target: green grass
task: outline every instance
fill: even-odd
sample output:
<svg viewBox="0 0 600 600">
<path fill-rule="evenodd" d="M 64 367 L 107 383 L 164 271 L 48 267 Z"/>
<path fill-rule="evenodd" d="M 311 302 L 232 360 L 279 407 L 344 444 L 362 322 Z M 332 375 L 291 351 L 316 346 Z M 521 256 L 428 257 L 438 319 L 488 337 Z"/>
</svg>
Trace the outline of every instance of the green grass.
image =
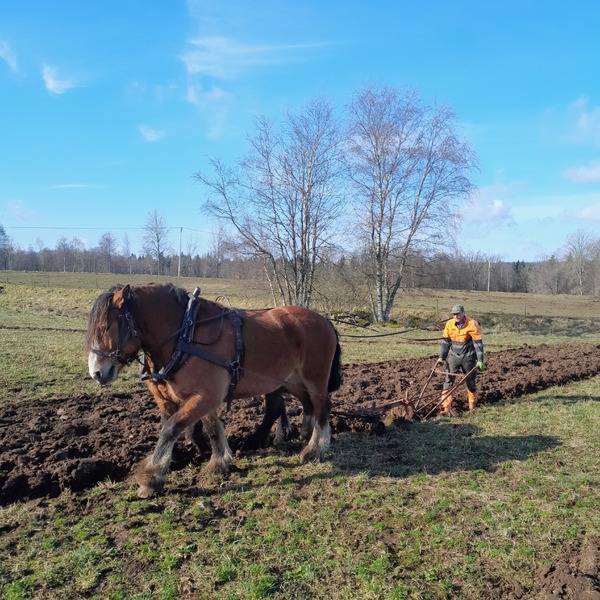
<svg viewBox="0 0 600 600">
<path fill-rule="evenodd" d="M 57 500 L 25 503 L 0 509 L 0 521 L 11 533 L 0 541 L 0 553 L 5 557 L 0 572 L 0 593 L 5 598 L 69 598 L 81 596 L 124 598 L 179 598 L 188 595 L 201 598 L 494 598 L 494 592 L 515 582 L 527 589 L 538 566 L 552 560 L 564 544 L 583 535 L 600 535 L 600 444 L 597 433 L 600 423 L 600 377 L 501 406 L 487 406 L 457 419 L 408 424 L 382 437 L 354 433 L 342 434 L 335 440 L 329 460 L 320 464 L 298 465 L 296 457 L 272 449 L 238 461 L 239 470 L 223 481 L 188 468 L 171 474 L 166 495 L 149 501 L 136 500 L 132 483 L 102 484 L 82 494 L 63 493 Z"/>
</svg>

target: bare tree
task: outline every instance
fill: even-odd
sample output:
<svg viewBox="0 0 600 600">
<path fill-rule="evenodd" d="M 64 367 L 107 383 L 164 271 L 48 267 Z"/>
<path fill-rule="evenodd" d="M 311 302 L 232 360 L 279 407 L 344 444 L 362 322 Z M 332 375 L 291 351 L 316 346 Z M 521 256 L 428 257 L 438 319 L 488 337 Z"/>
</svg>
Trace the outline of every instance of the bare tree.
<svg viewBox="0 0 600 600">
<path fill-rule="evenodd" d="M 194 177 L 208 189 L 209 195 L 203 202 L 205 212 L 231 223 L 238 239 L 238 248 L 247 255 L 261 258 L 274 295 L 284 304 L 310 305 L 314 289 L 317 263 L 323 259 L 324 250 L 332 243 L 333 231 L 342 208 L 340 173 L 341 164 L 341 141 L 338 125 L 329 102 L 320 98 L 310 102 L 297 114 L 288 113 L 279 131 L 265 118 L 258 119 L 254 133 L 249 139 L 251 150 L 249 156 L 235 168 L 229 170 L 218 160 L 211 161 L 213 175 L 198 173 Z"/>
<path fill-rule="evenodd" d="M 591 277 L 592 284 L 590 293 L 593 295 L 598 296 L 600 295 L 600 238 L 592 245 L 591 252 L 591 264 L 592 268 Z"/>
<path fill-rule="evenodd" d="M 133 271 L 132 258 L 131 243 L 129 237 L 126 232 L 123 236 L 121 247 L 121 251 L 127 265 L 127 270 L 130 275 Z"/>
<path fill-rule="evenodd" d="M 568 293 L 572 287 L 569 279 L 569 275 L 564 258 L 556 255 L 552 255 L 536 262 L 532 267 L 529 273 L 529 285 L 532 293 L 549 294 L 555 295 Z"/>
<path fill-rule="evenodd" d="M 144 232 L 143 237 L 143 246 L 144 252 L 150 256 L 156 265 L 156 274 L 159 275 L 163 274 L 164 268 L 165 255 L 169 251 L 168 228 L 165 217 L 160 212 L 155 209 L 149 214 L 143 227 Z"/>
<path fill-rule="evenodd" d="M 3 226 L 0 223 L 0 269 L 9 269 L 10 260 L 9 262 L 12 247 L 11 241 Z"/>
<path fill-rule="evenodd" d="M 200 243 L 199 242 L 198 236 L 193 233 L 186 235 L 184 239 L 181 238 L 182 232 L 184 228 L 180 228 L 180 244 L 183 244 L 183 251 L 180 247 L 180 251 L 178 275 L 187 276 L 191 276 L 192 270 L 193 257 L 197 254 Z"/>
<path fill-rule="evenodd" d="M 591 276 L 591 265 L 592 261 L 594 244 L 598 243 L 598 238 L 589 232 L 579 229 L 567 238 L 566 247 L 566 261 L 571 268 L 577 284 L 577 290 L 580 295 L 583 295 L 585 290 L 592 287 L 588 281 L 588 272 Z"/>
<path fill-rule="evenodd" d="M 423 249 L 434 241 L 437 234 L 444 233 L 444 239 L 451 237 L 451 221 L 453 204 L 469 195 L 474 187 L 469 175 L 478 162 L 468 144 L 459 140 L 455 131 L 455 115 L 447 106 L 431 107 L 424 106 L 414 91 L 401 92 L 393 87 L 380 89 L 367 88 L 355 94 L 348 108 L 347 130 L 349 169 L 355 194 L 359 229 L 369 258 L 370 268 L 365 275 L 371 291 L 374 318 L 380 322 L 388 322 L 396 295 L 401 285 L 410 252 L 417 248 Z"/>
<path fill-rule="evenodd" d="M 112 233 L 106 232 L 99 238 L 98 247 L 98 252 L 101 258 L 103 268 L 106 272 L 111 273 L 113 265 L 113 260 L 117 253 L 117 245 L 118 247 L 117 239 Z"/>
<path fill-rule="evenodd" d="M 211 242 L 208 253 L 208 266 L 210 269 L 211 277 L 217 278 L 222 277 L 222 267 L 226 254 L 228 250 L 233 250 L 231 243 L 228 243 L 228 238 L 226 230 L 222 223 L 219 223 L 216 231 L 211 234 Z"/>
<path fill-rule="evenodd" d="M 73 264 L 72 268 L 73 272 L 79 271 L 80 272 L 85 272 L 86 268 L 85 260 L 86 256 L 86 247 L 85 243 L 82 238 L 77 237 L 73 237 L 71 242 L 71 246 L 74 254 L 73 259 Z"/>
<path fill-rule="evenodd" d="M 196 234 L 191 234 L 185 237 L 185 251 L 188 256 L 192 257 L 198 254 L 198 250 L 200 246 L 200 240 Z"/>
<path fill-rule="evenodd" d="M 488 260 L 485 254 L 477 251 L 471 251 L 463 254 L 461 258 L 461 266 L 467 278 L 467 284 L 465 287 L 470 290 L 480 290 L 485 289 L 484 282 L 487 276 Z"/>
<path fill-rule="evenodd" d="M 39 257 L 40 270 L 45 271 L 47 266 L 51 262 L 49 257 L 50 251 L 45 245 L 41 238 L 37 237 L 35 241 L 35 248 Z"/>
<path fill-rule="evenodd" d="M 72 243 L 64 236 L 60 236 L 56 243 L 56 253 L 59 266 L 58 270 L 65 272 L 69 269 L 75 271 L 75 249 Z"/>
</svg>

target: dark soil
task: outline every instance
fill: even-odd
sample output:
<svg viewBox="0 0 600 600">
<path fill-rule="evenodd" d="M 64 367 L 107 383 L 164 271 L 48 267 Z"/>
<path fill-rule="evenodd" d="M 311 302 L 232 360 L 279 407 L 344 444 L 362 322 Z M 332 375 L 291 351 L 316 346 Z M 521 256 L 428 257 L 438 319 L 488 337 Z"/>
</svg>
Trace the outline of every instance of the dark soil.
<svg viewBox="0 0 600 600">
<path fill-rule="evenodd" d="M 41 401 L 35 404 L 23 402 L 0 410 L 0 505 L 37 498 L 56 498 L 65 488 L 80 492 L 108 478 L 118 481 L 128 477 L 137 463 L 152 450 L 157 439 L 160 420 L 150 392 L 130 394 L 72 397 L 59 401 Z M 436 373 L 426 387 L 436 358 L 430 358 L 352 365 L 344 367 L 342 388 L 332 396 L 333 409 L 331 420 L 333 434 L 343 431 L 373 431 L 385 435 L 386 426 L 403 419 L 436 417 L 443 375 Z M 567 347 L 535 346 L 487 353 L 487 370 L 478 377 L 479 402 L 483 404 L 513 399 L 554 386 L 591 377 L 600 373 L 600 346 L 581 344 Z M 600 600 L 600 546 L 597 537 L 566 549 L 560 561 L 538 574 L 539 594 L 527 598 L 584 598 Z M 244 443 L 261 420 L 263 408 L 259 398 L 235 402 L 231 412 L 222 414 L 232 451 L 246 453 Z M 179 444 L 172 468 L 208 459 L 209 445 L 200 457 L 189 445 Z M 298 402 L 291 400 L 287 403 L 296 437 L 299 426 L 301 410 Z M 454 393 L 457 410 L 465 410 L 466 391 L 463 385 Z"/>
<path fill-rule="evenodd" d="M 0 409 L 0 505 L 40 497 L 56 497 L 65 487 L 79 492 L 107 478 L 118 481 L 127 477 L 138 462 L 154 449 L 161 421 L 150 393 L 145 391 L 128 394 L 71 397 L 60 400 L 20 403 Z M 332 432 L 374 430 L 385 434 L 385 424 L 409 418 L 433 418 L 437 413 L 443 375 L 436 372 L 419 399 L 436 360 L 432 357 L 370 364 L 357 364 L 344 367 L 342 388 L 332 395 Z M 600 347 L 582 344 L 568 347 L 540 346 L 524 347 L 488 354 L 485 372 L 478 376 L 479 403 L 493 403 L 518 397 L 572 381 L 586 379 L 600 373 Z M 246 452 L 244 444 L 262 418 L 262 400 L 252 398 L 235 402 L 230 413 L 221 413 L 233 452 Z M 208 443 L 205 456 L 198 457 L 196 451 L 180 443 L 173 467 L 195 460 L 205 460 L 209 454 Z M 290 398 L 287 403 L 295 435 L 300 424 L 301 404 Z M 466 390 L 463 384 L 454 393 L 456 410 L 466 409 Z M 409 406 L 401 404 L 408 396 Z M 416 414 L 411 409 L 418 402 Z"/>
</svg>

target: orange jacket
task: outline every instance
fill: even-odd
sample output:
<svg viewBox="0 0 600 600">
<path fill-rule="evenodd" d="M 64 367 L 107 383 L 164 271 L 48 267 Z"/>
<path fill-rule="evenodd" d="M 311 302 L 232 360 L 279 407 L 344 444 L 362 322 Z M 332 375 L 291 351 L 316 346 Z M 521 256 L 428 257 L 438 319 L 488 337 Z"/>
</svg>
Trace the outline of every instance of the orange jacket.
<svg viewBox="0 0 600 600">
<path fill-rule="evenodd" d="M 445 325 L 443 334 L 443 338 L 440 350 L 440 358 L 446 360 L 449 352 L 461 357 L 465 357 L 474 352 L 478 361 L 484 361 L 484 354 L 482 336 L 478 322 L 465 315 L 465 322 L 459 327 L 453 318 L 448 320 Z"/>
</svg>

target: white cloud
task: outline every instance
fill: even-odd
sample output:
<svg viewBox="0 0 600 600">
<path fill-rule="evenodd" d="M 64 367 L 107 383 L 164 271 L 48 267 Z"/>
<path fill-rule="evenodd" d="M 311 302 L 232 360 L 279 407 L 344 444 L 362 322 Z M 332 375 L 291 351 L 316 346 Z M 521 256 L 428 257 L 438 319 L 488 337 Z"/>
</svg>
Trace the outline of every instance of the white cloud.
<svg viewBox="0 0 600 600">
<path fill-rule="evenodd" d="M 42 68 L 42 76 L 46 87 L 51 93 L 58 94 L 62 94 L 71 89 L 80 86 L 76 81 L 59 77 L 58 69 L 44 64 Z"/>
<path fill-rule="evenodd" d="M 534 228 L 543 225 L 552 224 L 561 229 L 570 228 L 575 228 L 590 221 L 600 221 L 600 194 L 592 192 L 585 194 L 569 194 L 534 196 L 524 196 L 517 198 L 513 201 L 513 213 L 516 221 L 521 224 L 528 224 L 528 227 Z"/>
<path fill-rule="evenodd" d="M 9 43 L 3 40 L 0 40 L 0 58 L 6 62 L 12 72 L 17 72 L 18 68 L 16 55 L 13 51 Z"/>
<path fill-rule="evenodd" d="M 540 125 L 543 135 L 553 143 L 564 142 L 571 144 L 581 144 L 586 143 L 600 146 L 600 106 L 591 106 L 588 97 L 581 96 L 566 107 L 556 108 L 549 108 L 544 111 Z"/>
<path fill-rule="evenodd" d="M 502 196 L 510 195 L 511 191 L 509 187 L 504 185 L 495 185 L 481 188 L 479 196 L 473 199 L 463 210 L 463 218 L 467 221 L 471 223 L 494 225 L 504 225 L 513 223 L 514 219 L 510 208 L 502 198 Z"/>
<path fill-rule="evenodd" d="M 146 141 L 151 142 L 155 142 L 160 140 L 167 136 L 165 131 L 159 130 L 154 129 L 146 125 L 141 124 L 138 128 L 139 131 Z"/>
<path fill-rule="evenodd" d="M 554 200 L 550 197 L 543 199 L 522 197 L 518 201 L 518 205 L 513 210 L 514 216 L 517 221 L 521 223 L 526 222 L 537 223 L 558 220 L 567 219 L 568 214 L 563 205 L 553 204 Z"/>
<path fill-rule="evenodd" d="M 215 86 L 205 90 L 203 86 L 199 84 L 190 84 L 187 90 L 186 99 L 191 103 L 204 112 L 208 125 L 207 136 L 211 138 L 219 138 L 227 125 L 229 111 L 233 97 L 233 95 L 219 87 Z"/>
<path fill-rule="evenodd" d="M 203 86 L 199 84 L 193 84 L 188 86 L 186 98 L 189 102 L 201 108 L 213 107 L 221 105 L 230 99 L 231 95 L 220 87 L 214 86 L 208 90 L 204 90 Z"/>
<path fill-rule="evenodd" d="M 180 57 L 189 74 L 210 76 L 222 80 L 233 79 L 243 68 L 256 67 L 279 64 L 300 60 L 298 51 L 318 48 L 328 45 L 328 43 L 279 45 L 275 46 L 243 44 L 229 38 L 213 36 L 215 37 L 202 37 L 190 40 L 192 48 Z"/>
<path fill-rule="evenodd" d="M 577 167 L 572 167 L 563 171 L 563 176 L 568 180 L 579 183 L 600 182 L 600 161 L 594 161 L 589 166 Z"/>
<path fill-rule="evenodd" d="M 588 206 L 579 211 L 576 215 L 577 218 L 583 221 L 587 224 L 591 222 L 596 223 L 600 223 L 600 203 Z"/>
<path fill-rule="evenodd" d="M 473 223 L 504 224 L 511 222 L 513 218 L 509 207 L 505 204 L 503 200 L 497 198 L 492 200 L 483 202 L 476 202 L 463 213 L 466 220 Z"/>
</svg>

